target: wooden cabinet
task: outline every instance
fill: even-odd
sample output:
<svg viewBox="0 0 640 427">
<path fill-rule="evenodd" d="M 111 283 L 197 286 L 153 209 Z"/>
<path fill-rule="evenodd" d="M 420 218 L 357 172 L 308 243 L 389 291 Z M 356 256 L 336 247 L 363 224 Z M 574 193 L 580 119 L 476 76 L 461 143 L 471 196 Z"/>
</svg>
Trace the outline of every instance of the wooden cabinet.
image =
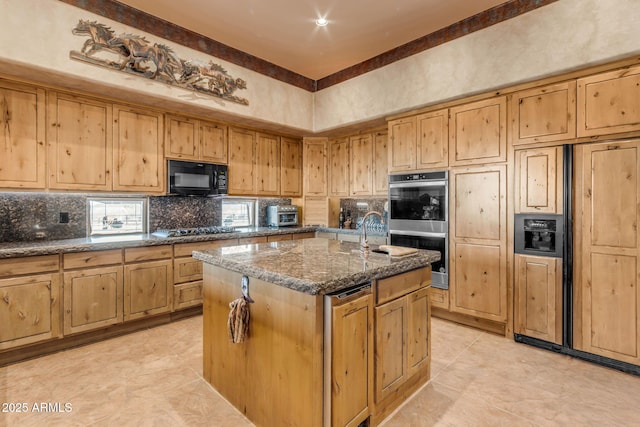
<svg viewBox="0 0 640 427">
<path fill-rule="evenodd" d="M 576 134 L 576 81 L 570 81 L 517 92 L 509 97 L 512 124 L 511 129 L 511 141 L 514 146 L 534 143 L 567 140 L 575 138 Z"/>
<path fill-rule="evenodd" d="M 577 137 L 587 137 L 634 131 L 640 131 L 640 66 L 635 66 L 582 78 L 577 80 L 577 100 L 578 104 L 577 111 Z"/>
<path fill-rule="evenodd" d="M 163 114 L 154 111 L 124 106 L 113 105 L 113 123 L 114 155 L 115 173 L 112 187 L 116 191 L 123 191 L 149 193 L 164 193 L 166 179 L 165 175 L 163 133 Z"/>
<path fill-rule="evenodd" d="M 412 116 L 389 121 L 388 126 L 389 143 L 388 152 L 389 172 L 396 172 L 407 171 L 416 169 L 416 117 Z"/>
<path fill-rule="evenodd" d="M 430 369 L 430 318 L 429 285 L 431 281 L 431 268 L 423 268 L 376 281 L 374 288 L 374 298 L 377 304 L 374 310 L 375 329 L 374 405 L 374 425 L 381 420 L 396 407 L 403 394 L 429 379 Z"/>
<path fill-rule="evenodd" d="M 284 197 L 302 197 L 302 159 L 303 153 L 301 140 L 281 136 L 280 183 L 280 195 Z"/>
<path fill-rule="evenodd" d="M 0 156 L 2 163 L 0 170 L 0 188 L 44 189 L 46 185 L 46 179 L 45 116 L 45 89 L 0 80 L 0 127 L 4 130 L 0 135 Z"/>
<path fill-rule="evenodd" d="M 490 166 L 452 170 L 450 174 L 450 213 L 451 230 L 450 245 L 450 307 L 451 311 L 504 323 L 507 319 L 507 287 L 506 172 L 505 165 Z"/>
<path fill-rule="evenodd" d="M 280 188 L 280 138 L 276 136 L 232 127 L 229 131 L 229 193 L 235 195 L 278 195 Z"/>
<path fill-rule="evenodd" d="M 372 403 L 370 390 L 372 385 L 373 359 L 373 296 L 369 293 L 358 297 L 351 298 L 332 307 L 330 312 L 332 332 L 325 347 L 325 351 L 330 353 L 331 359 L 329 383 L 325 383 L 326 390 L 330 392 L 331 405 L 330 426 L 357 426 L 368 418 Z"/>
<path fill-rule="evenodd" d="M 502 96 L 450 108 L 449 135 L 450 140 L 449 149 L 449 164 L 453 166 L 499 162 L 506 161 L 506 98 Z"/>
<path fill-rule="evenodd" d="M 260 133 L 256 133 L 256 147 L 255 151 L 256 155 L 255 175 L 256 179 L 255 187 L 257 195 L 274 195 L 276 196 L 280 194 L 280 160 L 281 155 L 280 148 L 280 137 L 268 134 Z"/>
<path fill-rule="evenodd" d="M 531 256 L 515 254 L 515 285 L 514 332 L 557 344 L 562 344 L 562 259 L 558 258 Z"/>
<path fill-rule="evenodd" d="M 63 265 L 65 270 L 63 278 L 64 302 L 63 310 L 64 316 L 63 329 L 65 335 L 91 330 L 123 322 L 123 269 L 122 264 L 123 258 L 121 249 L 112 250 L 70 253 L 63 254 Z"/>
<path fill-rule="evenodd" d="M 47 133 L 49 169 L 49 187 L 55 189 L 111 191 L 112 187 L 113 147 L 112 128 L 112 108 L 110 104 L 94 99 L 54 92 L 50 92 L 48 104 L 48 118 L 50 125 Z"/>
<path fill-rule="evenodd" d="M 2 350 L 60 337 L 61 333 L 60 324 L 61 320 L 59 260 L 57 255 L 4 259 L 0 261 L 0 323 L 0 350 Z"/>
<path fill-rule="evenodd" d="M 349 194 L 353 196 L 371 195 L 373 188 L 373 141 L 371 133 L 363 135 L 353 136 L 349 140 L 349 150 L 350 160 L 347 166 L 347 170 L 351 173 L 347 179 L 347 183 L 349 187 Z M 332 155 L 332 177 L 334 173 L 334 159 Z M 339 183 L 334 183 L 332 178 L 332 188 Z M 338 163 L 338 168 L 345 166 Z"/>
<path fill-rule="evenodd" d="M 227 164 L 227 127 L 223 125 L 187 117 L 183 117 L 171 115 L 165 115 L 165 156 L 171 158 Z"/>
<path fill-rule="evenodd" d="M 638 274 L 640 270 L 640 239 L 637 226 L 640 220 L 640 141 L 632 140 L 576 146 L 574 159 L 576 183 L 574 254 L 574 348 L 588 352 L 640 366 L 640 296 Z"/>
<path fill-rule="evenodd" d="M 172 282 L 173 276 L 171 254 L 171 245 L 150 247 L 132 248 L 125 249 L 124 284 L 124 320 L 127 321 L 171 311 L 173 295 Z"/>
<path fill-rule="evenodd" d="M 327 166 L 327 144 L 328 142 L 326 138 L 304 138 L 303 155 L 305 169 L 303 191 L 306 196 L 327 196 L 328 171 Z"/>
<path fill-rule="evenodd" d="M 345 197 L 349 196 L 349 180 L 351 176 L 349 172 L 349 141 L 346 137 L 337 139 L 329 140 L 329 196 L 337 196 Z"/>
<path fill-rule="evenodd" d="M 548 147 L 536 149 L 520 150 L 515 152 L 515 188 L 514 207 L 516 213 L 563 213 L 563 158 L 562 147 Z"/>
<path fill-rule="evenodd" d="M 372 134 L 373 142 L 373 167 L 372 171 L 373 175 L 373 184 L 372 195 L 388 195 L 388 131 L 379 131 Z"/>
<path fill-rule="evenodd" d="M 419 115 L 416 117 L 417 131 L 418 132 L 416 149 L 417 155 L 416 165 L 418 169 L 431 168 L 447 168 L 449 161 L 448 156 L 449 136 L 448 131 L 449 109 L 444 109 Z"/>
</svg>

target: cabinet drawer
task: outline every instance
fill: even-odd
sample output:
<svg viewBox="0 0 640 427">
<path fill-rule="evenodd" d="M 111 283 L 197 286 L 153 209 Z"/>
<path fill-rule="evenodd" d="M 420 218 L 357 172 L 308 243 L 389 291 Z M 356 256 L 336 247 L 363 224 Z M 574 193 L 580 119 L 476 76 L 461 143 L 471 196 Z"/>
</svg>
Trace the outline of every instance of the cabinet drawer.
<svg viewBox="0 0 640 427">
<path fill-rule="evenodd" d="M 171 245 L 162 245 L 160 246 L 143 247 L 133 248 L 129 248 L 125 249 L 125 263 L 150 260 L 172 258 L 172 249 Z"/>
<path fill-rule="evenodd" d="M 174 259 L 174 283 L 181 283 L 190 282 L 196 280 L 202 280 L 203 268 L 202 262 L 190 257 L 186 257 L 184 258 L 180 258 Z"/>
<path fill-rule="evenodd" d="M 70 253 L 63 254 L 63 265 L 64 269 L 71 269 L 107 265 L 120 264 L 123 260 L 121 248 L 116 250 L 94 251 L 90 252 Z"/>
<path fill-rule="evenodd" d="M 201 279 L 200 281 L 191 282 L 182 284 L 174 285 L 174 310 L 185 308 L 201 304 L 203 303 L 203 283 Z"/>
<path fill-rule="evenodd" d="M 431 280 L 431 268 L 427 267 L 410 271 L 399 275 L 377 280 L 375 285 L 376 305 L 380 305 L 430 284 Z"/>
<path fill-rule="evenodd" d="M 46 255 L 44 256 L 25 257 L 17 258 L 11 258 L 0 260 L 0 278 L 5 277 L 36 273 L 56 271 L 59 269 L 59 255 Z"/>
<path fill-rule="evenodd" d="M 184 257 L 191 256 L 193 251 L 200 251 L 212 249 L 225 246 L 233 246 L 238 244 L 238 239 L 226 239 L 224 240 L 219 240 L 202 242 L 180 243 L 174 245 L 174 257 Z"/>
<path fill-rule="evenodd" d="M 314 238 L 315 236 L 315 232 L 305 232 L 303 233 L 296 233 L 292 235 L 292 239 L 294 240 L 310 238 Z"/>
</svg>

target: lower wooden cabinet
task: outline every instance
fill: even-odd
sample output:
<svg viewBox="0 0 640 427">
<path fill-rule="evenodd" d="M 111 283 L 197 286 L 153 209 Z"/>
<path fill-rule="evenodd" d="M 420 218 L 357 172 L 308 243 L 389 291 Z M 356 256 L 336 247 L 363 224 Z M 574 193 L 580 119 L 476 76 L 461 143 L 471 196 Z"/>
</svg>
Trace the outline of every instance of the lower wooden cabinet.
<svg viewBox="0 0 640 427">
<path fill-rule="evenodd" d="M 0 350 L 19 346 L 59 337 L 61 336 L 60 323 L 60 284 L 58 272 L 49 274 L 31 275 L 22 277 L 0 280 L 0 326 Z"/>
<path fill-rule="evenodd" d="M 562 259 L 558 258 L 544 257 L 515 254 L 515 283 L 514 332 L 550 342 L 562 344 Z"/>
<path fill-rule="evenodd" d="M 88 269 L 64 273 L 64 335 L 82 332 L 123 322 L 123 266 L 116 266 Z"/>
<path fill-rule="evenodd" d="M 125 265 L 124 270 L 124 320 L 126 321 L 144 317 L 151 315 L 169 312 L 172 307 L 172 303 L 173 293 L 171 288 L 172 284 L 172 260 L 168 260 L 152 261 Z"/>
</svg>

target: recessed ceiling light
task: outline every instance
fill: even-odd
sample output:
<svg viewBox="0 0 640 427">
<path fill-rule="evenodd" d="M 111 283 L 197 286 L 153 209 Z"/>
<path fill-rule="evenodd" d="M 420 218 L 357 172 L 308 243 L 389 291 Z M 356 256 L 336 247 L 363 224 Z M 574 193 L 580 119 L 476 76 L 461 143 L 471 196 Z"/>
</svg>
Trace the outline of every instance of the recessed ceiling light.
<svg viewBox="0 0 640 427">
<path fill-rule="evenodd" d="M 315 19 L 317 20 L 315 22 L 317 26 L 323 27 L 327 25 L 328 23 L 328 21 L 326 19 L 321 17 L 322 18 Z"/>
</svg>

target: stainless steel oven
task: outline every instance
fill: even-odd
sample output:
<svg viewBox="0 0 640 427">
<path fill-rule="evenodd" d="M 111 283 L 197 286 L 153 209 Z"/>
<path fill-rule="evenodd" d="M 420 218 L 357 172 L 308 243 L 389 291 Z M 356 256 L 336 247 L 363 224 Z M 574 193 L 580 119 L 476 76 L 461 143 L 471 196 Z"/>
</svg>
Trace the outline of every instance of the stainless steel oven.
<svg viewBox="0 0 640 427">
<path fill-rule="evenodd" d="M 441 260 L 432 264 L 432 286 L 437 288 L 448 289 L 448 270 L 449 266 L 448 251 L 448 171 L 437 171 L 394 175 L 389 175 L 389 228 L 390 244 L 400 246 L 440 251 L 441 255 Z"/>
</svg>

